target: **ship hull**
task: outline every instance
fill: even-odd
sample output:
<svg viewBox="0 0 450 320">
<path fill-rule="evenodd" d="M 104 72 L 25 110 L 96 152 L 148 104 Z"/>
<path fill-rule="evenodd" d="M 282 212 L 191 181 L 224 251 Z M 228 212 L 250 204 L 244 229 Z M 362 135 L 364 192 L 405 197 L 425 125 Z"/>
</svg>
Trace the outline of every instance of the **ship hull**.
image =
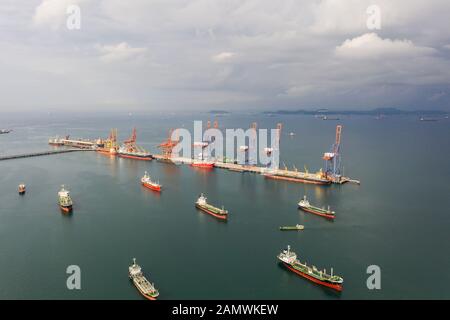
<svg viewBox="0 0 450 320">
<path fill-rule="evenodd" d="M 115 155 L 118 153 L 114 152 L 109 151 L 111 150 L 101 149 L 96 150 L 98 153 L 106 155 Z"/>
<path fill-rule="evenodd" d="M 331 184 L 331 181 L 327 180 L 319 180 L 321 179 L 314 180 L 299 178 L 288 177 L 275 175 L 265 175 L 265 178 L 279 180 L 289 181 L 293 182 L 309 184 L 322 185 L 327 185 Z"/>
<path fill-rule="evenodd" d="M 223 220 L 227 220 L 227 215 L 224 215 L 216 213 L 208 209 L 207 208 L 200 205 L 196 204 L 196 208 L 205 212 L 206 213 L 211 215 L 219 219 Z"/>
<path fill-rule="evenodd" d="M 19 195 L 24 195 L 25 194 L 25 190 L 21 191 L 18 191 Z"/>
<path fill-rule="evenodd" d="M 191 166 L 194 167 L 200 168 L 211 169 L 214 167 L 214 163 L 192 163 Z"/>
<path fill-rule="evenodd" d="M 64 146 L 64 144 L 62 143 L 56 143 L 50 142 L 49 145 L 54 146 Z"/>
<path fill-rule="evenodd" d="M 335 217 L 336 216 L 320 212 L 313 209 L 301 206 L 298 206 L 298 208 L 306 212 L 308 212 L 319 216 L 324 217 L 328 219 L 333 220 Z"/>
<path fill-rule="evenodd" d="M 296 269 L 289 264 L 285 262 L 282 262 L 285 267 L 287 268 L 291 271 L 302 277 L 303 277 L 313 282 L 321 285 L 335 290 L 340 292 L 341 290 L 342 292 L 342 285 L 340 284 L 334 284 L 324 281 L 318 279 L 314 277 L 308 275 Z"/>
<path fill-rule="evenodd" d="M 118 153 L 118 156 L 122 158 L 127 158 L 131 159 L 147 161 L 150 161 L 154 158 L 150 155 L 138 155 L 122 153 Z"/>
<path fill-rule="evenodd" d="M 161 190 L 161 186 L 157 186 L 145 183 L 142 183 L 143 186 L 153 191 L 155 191 L 160 192 Z"/>
<path fill-rule="evenodd" d="M 60 205 L 60 207 L 61 211 L 65 213 L 69 213 L 72 212 L 72 206 L 64 206 Z"/>
</svg>

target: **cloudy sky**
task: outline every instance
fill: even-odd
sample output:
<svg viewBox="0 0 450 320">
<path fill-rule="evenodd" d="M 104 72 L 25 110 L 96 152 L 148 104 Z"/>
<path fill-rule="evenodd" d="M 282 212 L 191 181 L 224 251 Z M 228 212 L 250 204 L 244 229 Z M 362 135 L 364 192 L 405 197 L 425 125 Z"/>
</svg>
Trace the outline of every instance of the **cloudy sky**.
<svg viewBox="0 0 450 320">
<path fill-rule="evenodd" d="M 376 107 L 396 107 L 406 109 L 450 109 L 450 0 L 169 0 L 0 0 L 0 111 L 41 110 L 178 110 L 243 109 L 252 110 L 305 109 L 327 108 L 332 109 L 368 109 Z M 67 27 L 67 20 L 71 18 L 66 9 L 71 5 L 78 5 L 81 11 L 81 28 L 72 30 Z M 371 4 L 380 8 L 381 29 L 368 28 L 367 20 L 374 17 L 366 11 Z"/>
</svg>

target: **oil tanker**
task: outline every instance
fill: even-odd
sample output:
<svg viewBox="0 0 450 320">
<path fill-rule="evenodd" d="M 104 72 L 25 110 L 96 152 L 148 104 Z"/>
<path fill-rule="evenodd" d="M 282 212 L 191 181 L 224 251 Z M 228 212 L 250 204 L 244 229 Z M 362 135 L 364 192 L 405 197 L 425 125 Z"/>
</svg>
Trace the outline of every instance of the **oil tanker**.
<svg viewBox="0 0 450 320">
<path fill-rule="evenodd" d="M 333 270 L 331 267 L 331 274 L 327 274 L 326 270 L 319 270 L 314 266 L 307 266 L 306 262 L 302 264 L 297 258 L 296 253 L 290 250 L 290 246 L 288 246 L 287 250 L 283 250 L 277 257 L 283 264 L 286 267 L 293 272 L 313 282 L 321 285 L 327 287 L 331 288 L 338 291 L 342 291 L 343 285 L 343 278 L 339 276 L 333 274 Z"/>
<path fill-rule="evenodd" d="M 152 181 L 150 176 L 148 175 L 147 171 L 145 171 L 145 175 L 141 178 L 141 182 L 143 186 L 154 191 L 156 191 L 160 192 L 162 187 L 161 184 L 157 183 Z"/>
<path fill-rule="evenodd" d="M 317 207 L 310 204 L 305 195 L 303 199 L 299 201 L 298 205 L 299 209 L 300 209 L 307 212 L 320 216 L 330 219 L 334 219 L 335 217 L 335 212 L 330 210 L 330 206 L 326 209 Z"/>
<path fill-rule="evenodd" d="M 207 203 L 207 199 L 202 193 L 196 202 L 195 205 L 197 208 L 217 218 L 223 220 L 227 220 L 228 216 L 228 211 L 226 210 L 222 207 L 221 209 L 213 206 Z"/>
<path fill-rule="evenodd" d="M 150 283 L 145 277 L 142 272 L 141 267 L 136 263 L 136 259 L 133 257 L 133 264 L 129 268 L 129 277 L 133 282 L 135 286 L 144 297 L 149 300 L 155 300 L 159 296 L 159 292 L 154 286 L 154 284 Z"/>
<path fill-rule="evenodd" d="M 60 208 L 63 212 L 68 213 L 72 211 L 72 209 L 73 203 L 71 198 L 70 195 L 69 191 L 64 188 L 64 184 L 59 192 L 58 191 L 59 203 Z"/>
</svg>

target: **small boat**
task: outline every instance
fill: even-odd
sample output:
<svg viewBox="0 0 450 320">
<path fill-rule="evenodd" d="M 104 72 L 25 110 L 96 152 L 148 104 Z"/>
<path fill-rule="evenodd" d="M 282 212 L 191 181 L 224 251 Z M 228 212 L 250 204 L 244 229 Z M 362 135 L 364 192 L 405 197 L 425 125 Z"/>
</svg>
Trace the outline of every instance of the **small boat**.
<svg viewBox="0 0 450 320">
<path fill-rule="evenodd" d="M 221 209 L 213 206 L 207 203 L 207 199 L 204 195 L 203 192 L 198 199 L 195 204 L 196 207 L 201 210 L 219 219 L 226 220 L 228 217 L 228 211 L 223 208 L 223 205 Z"/>
<path fill-rule="evenodd" d="M 297 224 L 294 226 L 282 226 L 281 225 L 280 230 L 284 231 L 297 230 L 295 231 L 300 230 L 304 230 L 304 226 L 302 225 Z"/>
<path fill-rule="evenodd" d="M 145 175 L 141 178 L 141 182 L 144 187 L 151 189 L 151 190 L 160 192 L 162 187 L 159 183 L 153 182 L 147 172 L 148 171 L 145 171 Z"/>
<path fill-rule="evenodd" d="M 140 266 L 136 264 L 136 260 L 137 259 L 133 258 L 133 264 L 129 268 L 129 276 L 135 286 L 144 297 L 149 300 L 155 300 L 159 295 L 158 291 L 153 284 L 148 281 L 143 274 Z"/>
<path fill-rule="evenodd" d="M 333 274 L 333 270 L 331 267 L 331 274 L 327 274 L 326 270 L 319 270 L 314 266 L 309 266 L 305 263 L 300 262 L 297 258 L 296 253 L 290 250 L 290 246 L 288 246 L 287 250 L 283 250 L 277 257 L 283 264 L 286 267 L 293 272 L 313 282 L 333 289 L 338 291 L 342 291 L 343 282 L 343 278 L 339 276 Z"/>
<path fill-rule="evenodd" d="M 439 120 L 436 118 L 428 118 L 422 117 L 419 119 L 419 121 L 434 122 Z"/>
<path fill-rule="evenodd" d="M 60 207 L 63 212 L 68 213 L 72 211 L 73 202 L 70 196 L 70 192 L 64 188 L 64 185 L 62 185 L 62 189 L 58 192 L 59 202 Z"/>
<path fill-rule="evenodd" d="M 26 185 L 24 184 L 19 184 L 18 188 L 18 192 L 20 195 L 24 195 L 26 191 Z"/>
<path fill-rule="evenodd" d="M 0 129 L 0 134 L 7 134 L 11 132 L 13 130 L 9 129 Z"/>
<path fill-rule="evenodd" d="M 310 204 L 305 195 L 303 199 L 298 203 L 298 207 L 304 211 L 311 213 L 330 219 L 334 219 L 335 217 L 335 212 L 330 210 L 330 208 L 328 205 L 328 209 L 316 207 Z"/>
</svg>

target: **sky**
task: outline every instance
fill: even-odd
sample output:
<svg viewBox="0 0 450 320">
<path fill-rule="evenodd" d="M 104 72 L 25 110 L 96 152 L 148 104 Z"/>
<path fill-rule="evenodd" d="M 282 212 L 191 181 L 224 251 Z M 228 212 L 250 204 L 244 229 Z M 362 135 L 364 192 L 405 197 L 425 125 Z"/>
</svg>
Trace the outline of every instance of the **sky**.
<svg viewBox="0 0 450 320">
<path fill-rule="evenodd" d="M 426 109 L 450 110 L 450 0 L 440 0 L 175 0 L 0 0 L 0 112 L 40 110 L 77 111 L 127 111 L 234 110 L 265 111 L 327 108 L 333 110 L 344 109 L 363 110 L 381 107 L 394 107 L 407 110 Z M 77 12 L 69 10 L 74 5 L 80 9 L 79 29 L 73 27 Z"/>
</svg>

